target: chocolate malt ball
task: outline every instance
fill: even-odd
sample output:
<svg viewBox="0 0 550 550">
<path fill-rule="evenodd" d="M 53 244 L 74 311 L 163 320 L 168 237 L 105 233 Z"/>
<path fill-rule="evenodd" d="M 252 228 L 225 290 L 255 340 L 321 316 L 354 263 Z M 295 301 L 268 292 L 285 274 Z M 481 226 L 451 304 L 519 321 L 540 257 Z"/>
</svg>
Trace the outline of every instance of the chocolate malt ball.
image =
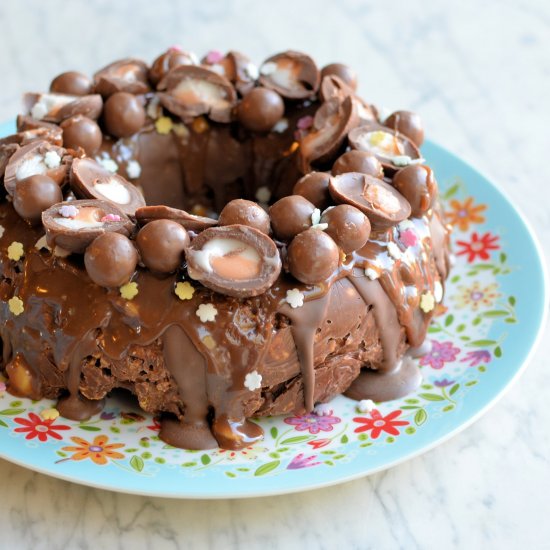
<svg viewBox="0 0 550 550">
<path fill-rule="evenodd" d="M 103 137 L 101 130 L 96 122 L 82 115 L 76 115 L 66 120 L 60 125 L 63 131 L 63 143 L 64 147 L 77 150 L 80 146 L 84 150 L 87 156 L 93 156 L 99 149 L 102 143 Z"/>
<path fill-rule="evenodd" d="M 345 254 L 348 254 L 363 247 L 367 242 L 370 236 L 371 226 L 369 221 L 366 215 L 358 209 L 350 205 L 342 204 L 329 209 L 321 216 L 321 223 L 326 223 L 329 227 L 324 231 L 332 238 Z"/>
<path fill-rule="evenodd" d="M 323 210 L 329 206 L 332 202 L 329 190 L 329 186 L 330 174 L 323 172 L 317 172 L 313 171 L 303 176 L 295 185 L 293 189 L 293 194 L 302 196 L 311 202 L 316 207 Z"/>
<path fill-rule="evenodd" d="M 299 281 L 306 284 L 315 284 L 327 280 L 337 268 L 339 264 L 340 254 L 338 247 L 332 238 L 324 232 L 318 229 L 311 228 L 300 233 L 293 239 L 288 248 L 288 265 L 290 273 Z"/>
<path fill-rule="evenodd" d="M 281 240 L 289 240 L 312 225 L 312 215 L 315 209 L 315 205 L 300 195 L 290 195 L 281 199 L 272 205 L 269 209 L 269 213 L 271 220 L 271 224 L 275 237 Z"/>
<path fill-rule="evenodd" d="M 187 231 L 183 226 L 176 222 L 171 220 L 157 220 L 147 223 L 139 232 L 136 239 L 136 243 L 139 250 L 142 262 L 151 270 L 161 273 L 169 273 L 174 271 L 179 267 L 183 260 L 183 255 L 184 249 L 190 244 L 190 238 Z"/>
<path fill-rule="evenodd" d="M 407 200 L 411 206 L 411 212 L 413 216 L 420 216 L 427 212 L 431 207 L 437 195 L 437 184 L 433 172 L 428 166 L 420 165 L 410 165 L 397 172 L 392 181 L 393 187 L 399 191 Z"/>
<path fill-rule="evenodd" d="M 40 223 L 42 212 L 46 210 L 55 204 L 63 201 L 63 196 L 59 185 L 51 178 L 45 175 L 37 174 L 18 181 L 16 184 L 13 195 L 13 205 L 16 212 L 24 219 L 34 225 Z"/>
<path fill-rule="evenodd" d="M 321 80 L 326 76 L 333 75 L 339 77 L 343 82 L 349 86 L 355 91 L 357 87 L 357 75 L 353 69 L 348 66 L 344 64 L 338 63 L 333 63 L 324 67 L 321 72 Z"/>
<path fill-rule="evenodd" d="M 424 140 L 424 129 L 422 121 L 419 115 L 413 112 L 407 111 L 395 111 L 382 123 L 387 127 L 396 130 L 412 140 L 417 147 L 421 146 Z"/>
<path fill-rule="evenodd" d="M 132 242 L 125 236 L 119 233 L 107 232 L 97 237 L 87 248 L 84 255 L 84 261 L 87 273 L 92 281 L 97 284 L 104 287 L 120 287 L 129 281 L 133 274 L 137 266 L 138 256 L 137 252 Z"/>
<path fill-rule="evenodd" d="M 251 131 L 260 132 L 267 132 L 283 117 L 284 111 L 284 102 L 280 95 L 275 91 L 265 88 L 253 88 L 248 94 L 247 93 L 237 107 L 237 113 L 238 119 L 243 126 Z"/>
<path fill-rule="evenodd" d="M 105 103 L 104 108 L 104 119 L 107 132 L 112 135 L 119 138 L 129 137 L 139 131 L 145 122 L 146 118 L 145 109 L 136 96 L 126 92 L 116 92 L 109 97 Z"/>
<path fill-rule="evenodd" d="M 74 71 L 68 71 L 61 74 L 54 78 L 50 85 L 50 91 L 54 93 L 71 94 L 69 95 L 83 96 L 91 93 L 92 85 L 91 79 L 82 73 Z"/>
<path fill-rule="evenodd" d="M 254 202 L 242 199 L 235 199 L 226 204 L 220 214 L 218 222 L 220 226 L 225 226 L 238 224 L 248 226 L 257 229 L 268 236 L 270 229 L 270 218 L 266 211 Z"/>
<path fill-rule="evenodd" d="M 370 175 L 374 177 L 381 178 L 383 177 L 383 169 L 381 163 L 374 154 L 366 151 L 355 150 L 351 150 L 340 156 L 335 162 L 332 169 L 332 175 L 338 175 L 349 172 L 356 172 Z"/>
</svg>

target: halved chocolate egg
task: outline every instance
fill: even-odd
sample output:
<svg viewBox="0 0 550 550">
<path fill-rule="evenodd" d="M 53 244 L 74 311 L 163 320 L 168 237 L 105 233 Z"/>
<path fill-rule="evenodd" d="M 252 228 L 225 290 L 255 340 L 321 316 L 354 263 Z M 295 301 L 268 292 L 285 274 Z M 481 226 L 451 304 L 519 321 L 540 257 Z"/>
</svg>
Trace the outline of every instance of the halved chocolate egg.
<svg viewBox="0 0 550 550">
<path fill-rule="evenodd" d="M 132 233 L 134 225 L 124 213 L 111 202 L 96 200 L 74 200 L 60 203 L 54 205 L 42 213 L 42 223 L 46 231 L 46 239 L 50 247 L 58 246 L 71 252 L 82 253 L 95 238 L 107 232 L 113 232 L 128 236 Z"/>
<path fill-rule="evenodd" d="M 148 68 L 145 62 L 141 60 L 128 58 L 110 64 L 96 72 L 94 76 L 94 91 L 104 97 L 108 97 L 114 93 L 123 91 L 134 94 L 144 94 L 151 90 L 147 80 L 148 72 Z"/>
<path fill-rule="evenodd" d="M 77 197 L 111 201 L 126 214 L 133 216 L 138 208 L 145 206 L 145 201 L 139 189 L 122 177 L 109 171 L 93 159 L 88 158 L 74 159 L 71 167 L 70 176 L 71 187 Z"/>
<path fill-rule="evenodd" d="M 329 183 L 329 188 L 331 195 L 336 202 L 342 204 L 349 204 L 357 208 L 367 215 L 373 229 L 382 230 L 397 224 L 410 216 L 411 212 L 411 207 L 409 203 L 394 187 L 382 180 L 362 173 L 350 172 L 332 177 Z"/>
<path fill-rule="evenodd" d="M 93 94 L 81 96 L 53 93 L 27 93 L 24 97 L 24 102 L 31 116 L 36 119 L 50 122 L 59 123 L 66 119 L 76 115 L 82 115 L 94 120 L 100 116 L 103 106 L 103 102 L 102 97 L 98 94 Z"/>
<path fill-rule="evenodd" d="M 189 276 L 211 289 L 222 294 L 239 298 L 257 296 L 267 291 L 278 278 L 281 268 L 281 261 L 278 250 L 273 240 L 263 233 L 253 228 L 241 225 L 231 225 L 207 229 L 194 239 L 186 252 Z"/>
<path fill-rule="evenodd" d="M 135 217 L 140 225 L 144 225 L 155 220 L 165 219 L 174 221 L 180 224 L 186 229 L 197 233 L 218 224 L 216 220 L 207 217 L 194 215 L 182 210 L 162 205 L 151 205 L 138 208 L 135 213 Z"/>
</svg>

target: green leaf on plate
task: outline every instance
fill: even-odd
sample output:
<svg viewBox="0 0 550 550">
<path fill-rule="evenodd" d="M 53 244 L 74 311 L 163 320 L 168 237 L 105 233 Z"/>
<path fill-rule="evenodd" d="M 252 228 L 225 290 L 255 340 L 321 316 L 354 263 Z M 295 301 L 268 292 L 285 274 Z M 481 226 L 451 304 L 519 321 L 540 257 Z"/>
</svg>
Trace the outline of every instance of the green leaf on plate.
<svg viewBox="0 0 550 550">
<path fill-rule="evenodd" d="M 454 320 L 454 316 L 451 314 L 449 314 L 445 319 L 444 325 L 445 323 L 445 327 L 449 327 L 452 324 Z"/>
<path fill-rule="evenodd" d="M 91 432 L 94 432 L 101 431 L 101 428 L 100 428 L 96 426 L 80 425 L 80 429 Z"/>
<path fill-rule="evenodd" d="M 206 466 L 207 465 L 211 463 L 211 459 L 209 455 L 207 454 L 203 454 L 200 458 L 201 463 Z"/>
<path fill-rule="evenodd" d="M 197 462 L 186 462 L 182 464 L 182 467 L 193 467 L 197 465 Z"/>
<path fill-rule="evenodd" d="M 231 472 L 225 472 L 225 475 L 230 478 L 235 478 L 237 477 L 236 474 L 235 474 Z"/>
<path fill-rule="evenodd" d="M 428 333 L 432 333 L 430 334 L 441 332 L 442 329 L 440 327 L 434 326 L 429 326 L 428 329 Z"/>
<path fill-rule="evenodd" d="M 8 424 L 3 421 L 0 418 L 0 426 L 3 427 L 8 428 Z"/>
<path fill-rule="evenodd" d="M 508 303 L 513 307 L 514 307 L 516 303 L 516 299 L 513 295 L 508 297 Z"/>
<path fill-rule="evenodd" d="M 423 393 L 418 396 L 428 401 L 444 401 L 445 399 L 441 395 L 430 393 Z"/>
<path fill-rule="evenodd" d="M 9 416 L 14 416 L 22 413 L 26 410 L 22 408 L 17 409 L 13 409 L 9 408 L 11 409 L 5 409 L 1 411 L 0 410 L 0 415 Z"/>
<path fill-rule="evenodd" d="M 460 384 L 459 383 L 455 383 L 451 388 L 449 392 L 449 395 L 453 395 L 459 390 L 460 386 Z"/>
<path fill-rule="evenodd" d="M 492 310 L 481 313 L 483 314 L 481 315 L 486 318 L 493 318 L 504 317 L 508 316 L 509 312 L 502 310 Z"/>
<path fill-rule="evenodd" d="M 258 477 L 261 476 L 265 475 L 276 469 L 280 464 L 280 460 L 275 460 L 270 462 L 269 462 L 258 467 L 254 473 L 254 476 Z"/>
<path fill-rule="evenodd" d="M 276 439 L 278 434 L 278 429 L 276 427 L 272 427 L 270 430 L 271 437 L 274 439 Z"/>
<path fill-rule="evenodd" d="M 419 409 L 416 413 L 414 417 L 414 421 L 417 426 L 420 426 L 425 423 L 428 417 L 427 412 L 423 409 Z"/>
<path fill-rule="evenodd" d="M 309 436 L 303 435 L 305 436 L 296 436 L 289 438 L 286 439 L 281 442 L 282 445 L 288 445 L 295 444 L 307 441 L 311 439 L 311 437 Z"/>
<path fill-rule="evenodd" d="M 494 353 L 495 357 L 499 358 L 502 357 L 502 350 L 500 346 L 498 346 L 494 348 Z"/>
<path fill-rule="evenodd" d="M 481 347 L 494 346 L 497 342 L 494 340 L 483 339 L 479 340 L 475 340 L 469 343 L 470 346 Z"/>
<path fill-rule="evenodd" d="M 134 455 L 130 461 L 130 466 L 135 470 L 138 472 L 142 471 L 144 467 L 144 462 L 142 458 L 136 455 Z"/>
<path fill-rule="evenodd" d="M 345 444 L 349 442 L 349 440 L 348 436 L 344 434 L 341 438 L 340 441 L 343 444 Z"/>
</svg>

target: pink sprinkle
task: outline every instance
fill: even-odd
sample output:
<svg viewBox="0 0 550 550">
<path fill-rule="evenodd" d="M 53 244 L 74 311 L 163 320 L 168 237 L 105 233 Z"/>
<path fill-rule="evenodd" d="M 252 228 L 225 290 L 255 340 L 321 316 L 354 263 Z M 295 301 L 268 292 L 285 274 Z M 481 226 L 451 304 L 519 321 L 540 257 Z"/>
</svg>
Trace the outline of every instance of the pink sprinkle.
<svg viewBox="0 0 550 550">
<path fill-rule="evenodd" d="M 113 214 L 107 214 L 106 216 L 102 217 L 100 221 L 103 222 L 117 222 L 121 221 L 121 217 L 119 215 Z"/>
<path fill-rule="evenodd" d="M 78 214 L 78 208 L 72 205 L 64 205 L 59 209 L 59 213 L 62 217 L 69 218 L 73 218 L 77 216 Z"/>
<path fill-rule="evenodd" d="M 6 384 L 4 382 L 0 382 L 0 392 L 5 392 L 7 388 Z"/>
<path fill-rule="evenodd" d="M 402 231 L 400 233 L 399 238 L 402 243 L 407 247 L 416 245 L 418 241 L 418 238 L 415 232 L 410 229 L 406 229 L 408 230 Z"/>
<path fill-rule="evenodd" d="M 313 117 L 308 115 L 308 116 L 301 117 L 297 122 L 297 128 L 303 130 L 309 129 L 313 124 Z"/>
<path fill-rule="evenodd" d="M 207 54 L 205 58 L 207 63 L 211 64 L 215 64 L 220 62 L 223 58 L 224 57 L 223 55 L 220 51 L 216 50 L 212 50 L 207 53 Z"/>
<path fill-rule="evenodd" d="M 182 52 L 183 50 L 181 46 L 179 45 L 173 45 L 168 48 L 168 51 Z"/>
</svg>

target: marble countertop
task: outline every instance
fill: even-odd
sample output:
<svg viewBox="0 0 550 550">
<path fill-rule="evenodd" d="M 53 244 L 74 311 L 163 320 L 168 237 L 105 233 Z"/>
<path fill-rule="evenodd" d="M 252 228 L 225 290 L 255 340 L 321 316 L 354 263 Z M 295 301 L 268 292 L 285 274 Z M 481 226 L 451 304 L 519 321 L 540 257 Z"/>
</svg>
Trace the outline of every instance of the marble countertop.
<svg viewBox="0 0 550 550">
<path fill-rule="evenodd" d="M 86 2 L 24 0 L 0 3 L 0 73 L 2 77 L 0 120 L 8 119 L 19 110 L 22 91 L 45 89 L 53 75 L 74 67 L 88 73 L 114 59 L 131 54 L 149 59 L 174 42 L 196 51 L 232 48 L 252 53 L 258 61 L 270 53 L 290 48 L 308 51 L 322 64 L 343 59 L 359 71 L 362 95 L 377 105 L 418 110 L 424 118 L 429 137 L 468 160 L 501 186 L 532 223 L 547 255 L 550 250 L 550 172 L 548 168 L 550 104 L 550 4 L 545 0 L 524 0 L 381 2 L 310 0 L 263 3 L 246 0 L 199 2 L 170 0 L 161 2 L 90 0 Z M 334 487 L 293 495 L 238 501 L 173 501 L 116 494 L 56 480 L 0 461 L 0 548 L 156 548 L 315 548 L 432 549 L 537 549 L 548 548 L 550 491 L 550 410 L 548 406 L 550 333 L 547 326 L 543 343 L 523 376 L 502 401 L 469 429 L 432 451 L 388 471 Z"/>
</svg>

